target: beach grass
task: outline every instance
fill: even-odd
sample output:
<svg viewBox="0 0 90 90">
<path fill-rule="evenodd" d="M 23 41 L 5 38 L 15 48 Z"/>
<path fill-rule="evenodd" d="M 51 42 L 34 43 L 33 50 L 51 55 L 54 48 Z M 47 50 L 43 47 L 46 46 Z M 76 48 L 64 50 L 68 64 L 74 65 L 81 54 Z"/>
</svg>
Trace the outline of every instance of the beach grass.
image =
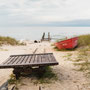
<svg viewBox="0 0 90 90">
<path fill-rule="evenodd" d="M 58 80 L 57 76 L 53 71 L 51 67 L 47 66 L 44 68 L 44 72 L 43 73 L 41 72 L 42 73 L 38 72 L 34 72 L 32 73 L 32 77 L 36 77 L 37 78 L 36 82 L 33 83 L 41 83 L 39 84 L 48 83 L 52 83 L 54 81 Z"/>
<path fill-rule="evenodd" d="M 11 74 L 10 77 L 9 81 L 8 79 L 9 84 L 15 84 L 16 83 L 16 79 L 14 74 Z"/>
<path fill-rule="evenodd" d="M 79 38 L 78 43 L 78 47 L 85 46 L 90 46 L 90 34 L 86 34 L 88 35 L 80 35 Z"/>
<path fill-rule="evenodd" d="M 19 41 L 14 38 L 10 37 L 8 37 L 0 36 L 0 45 L 23 45 L 23 43 L 19 43 Z"/>
</svg>

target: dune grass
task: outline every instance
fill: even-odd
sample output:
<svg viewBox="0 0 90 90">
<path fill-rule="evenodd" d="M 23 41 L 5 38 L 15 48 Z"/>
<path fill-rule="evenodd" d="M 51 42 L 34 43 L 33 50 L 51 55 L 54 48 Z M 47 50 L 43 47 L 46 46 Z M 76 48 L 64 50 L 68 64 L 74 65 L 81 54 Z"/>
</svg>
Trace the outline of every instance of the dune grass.
<svg viewBox="0 0 90 90">
<path fill-rule="evenodd" d="M 0 36 L 0 45 L 21 45 L 21 43 L 18 43 L 20 42 L 15 39 L 10 37 L 8 37 Z"/>
<path fill-rule="evenodd" d="M 79 36 L 78 45 L 79 47 L 84 46 L 90 46 L 90 34 L 86 34 L 88 35 L 81 35 Z"/>
<path fill-rule="evenodd" d="M 85 73 L 84 74 L 90 81 L 90 54 L 89 56 L 90 52 L 90 51 L 87 51 L 87 49 L 84 49 L 80 50 L 77 57 L 76 62 L 73 63 L 73 64 L 78 67 L 77 71 L 81 71 Z"/>
<path fill-rule="evenodd" d="M 47 66 L 46 65 L 44 72 L 43 73 L 37 72 L 33 72 L 33 74 L 32 75 L 37 78 L 37 82 L 40 83 L 52 83 L 53 79 L 55 81 L 58 79 L 57 76 L 53 71 L 51 67 Z"/>
</svg>

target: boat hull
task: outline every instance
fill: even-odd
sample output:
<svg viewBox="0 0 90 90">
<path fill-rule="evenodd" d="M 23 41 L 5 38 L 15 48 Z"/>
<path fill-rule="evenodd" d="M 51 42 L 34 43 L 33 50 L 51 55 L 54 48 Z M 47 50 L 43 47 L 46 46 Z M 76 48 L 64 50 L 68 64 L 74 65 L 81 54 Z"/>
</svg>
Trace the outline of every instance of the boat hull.
<svg viewBox="0 0 90 90">
<path fill-rule="evenodd" d="M 55 46 L 59 49 L 72 49 L 76 47 L 78 43 L 78 37 L 73 37 L 75 38 L 72 38 L 62 41 L 55 43 Z"/>
</svg>

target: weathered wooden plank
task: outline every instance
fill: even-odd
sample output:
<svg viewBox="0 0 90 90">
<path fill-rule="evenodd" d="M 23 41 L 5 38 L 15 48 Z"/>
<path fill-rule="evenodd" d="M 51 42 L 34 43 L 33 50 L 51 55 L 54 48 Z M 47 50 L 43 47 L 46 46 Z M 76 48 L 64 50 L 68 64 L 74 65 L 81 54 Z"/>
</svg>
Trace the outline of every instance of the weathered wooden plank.
<svg viewBox="0 0 90 90">
<path fill-rule="evenodd" d="M 49 61 L 47 59 L 47 55 L 43 55 L 45 60 L 45 62 Z"/>
<path fill-rule="evenodd" d="M 30 56 L 26 56 L 25 64 L 26 62 L 27 64 L 27 61 L 29 57 Z"/>
<path fill-rule="evenodd" d="M 47 57 L 48 62 L 51 62 L 56 61 L 53 55 L 54 54 L 48 54 Z M 52 58 L 52 56 L 53 56 L 53 57 Z"/>
<path fill-rule="evenodd" d="M 50 62 L 49 55 L 45 55 L 46 61 L 46 62 Z"/>
<path fill-rule="evenodd" d="M 33 54 L 23 54 L 19 55 L 12 55 L 9 57 L 18 56 L 30 56 L 31 55 L 32 57 Z M 39 54 L 34 54 L 35 55 L 41 55 L 46 54 L 44 55 L 51 54 L 53 53 L 41 53 Z"/>
<path fill-rule="evenodd" d="M 25 57 L 22 63 L 23 64 L 27 62 L 29 56 L 25 56 Z"/>
<path fill-rule="evenodd" d="M 56 61 L 56 60 L 53 54 L 51 55 L 50 56 L 52 60 L 52 61 Z"/>
<path fill-rule="evenodd" d="M 51 55 L 53 54 L 48 54 L 48 61 L 51 62 L 52 62 L 52 60 Z"/>
<path fill-rule="evenodd" d="M 31 57 L 32 57 L 31 54 L 28 58 L 26 63 L 30 63 Z"/>
<path fill-rule="evenodd" d="M 25 61 L 26 56 L 24 56 L 24 57 L 21 61 L 20 63 L 23 64 L 24 59 Z"/>
<path fill-rule="evenodd" d="M 32 61 L 33 55 L 32 55 L 29 61 L 30 64 Z"/>
<path fill-rule="evenodd" d="M 12 57 L 9 57 L 7 60 L 2 63 L 3 64 L 7 64 L 9 61 L 9 59 L 10 61 Z"/>
<path fill-rule="evenodd" d="M 38 63 L 38 55 L 35 55 L 33 63 Z"/>
<path fill-rule="evenodd" d="M 22 56 L 20 60 L 17 64 L 21 64 L 23 61 L 25 57 L 26 56 Z"/>
<path fill-rule="evenodd" d="M 22 67 L 25 66 L 23 67 L 27 66 L 25 67 L 29 66 L 27 67 L 35 66 L 39 66 L 52 65 L 58 65 L 58 62 L 48 62 L 50 63 L 46 62 L 44 63 L 35 63 L 23 64 L 10 65 L 9 64 L 7 65 L 0 65 L 0 68 L 11 68 Z"/>
<path fill-rule="evenodd" d="M 44 62 L 46 62 L 45 55 L 39 55 L 41 56 L 41 60 L 42 64 Z"/>
<path fill-rule="evenodd" d="M 37 55 L 37 63 L 41 63 L 42 62 L 41 57 L 41 55 Z"/>
<path fill-rule="evenodd" d="M 10 64 L 14 59 L 16 57 L 12 57 L 8 62 L 8 63 L 5 64 Z"/>
<path fill-rule="evenodd" d="M 30 62 L 30 63 L 34 63 L 35 55 L 32 55 Z"/>
<path fill-rule="evenodd" d="M 18 56 L 18 59 L 12 64 L 16 64 L 21 60 L 22 56 Z"/>
<path fill-rule="evenodd" d="M 12 60 L 13 61 L 8 64 L 14 64 L 14 62 L 16 62 L 19 56 L 17 56 Z"/>
<path fill-rule="evenodd" d="M 33 63 L 35 63 L 36 57 L 36 55 L 33 55 Z"/>
<path fill-rule="evenodd" d="M 42 55 L 40 55 L 41 59 L 41 64 L 43 60 Z"/>
<path fill-rule="evenodd" d="M 33 54 L 22 56 L 24 55 L 19 56 L 21 55 L 17 56 L 11 56 L 8 60 L 7 62 L 6 60 L 6 64 L 4 61 L 4 63 L 0 65 L 0 68 L 12 68 L 24 66 L 39 66 L 52 65 L 57 65 L 58 63 L 52 53 L 47 53 L 45 54 Z"/>
</svg>

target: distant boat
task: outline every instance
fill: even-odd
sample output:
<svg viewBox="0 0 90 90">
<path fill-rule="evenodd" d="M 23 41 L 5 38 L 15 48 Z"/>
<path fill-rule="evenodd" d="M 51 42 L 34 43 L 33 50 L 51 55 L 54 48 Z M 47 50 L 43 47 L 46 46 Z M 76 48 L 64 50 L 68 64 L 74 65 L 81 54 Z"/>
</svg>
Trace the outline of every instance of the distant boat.
<svg viewBox="0 0 90 90">
<path fill-rule="evenodd" d="M 61 41 L 60 41 L 56 43 L 55 42 L 55 46 L 59 49 L 71 49 L 75 48 L 78 44 L 78 37 L 74 37 L 69 39 Z"/>
</svg>

